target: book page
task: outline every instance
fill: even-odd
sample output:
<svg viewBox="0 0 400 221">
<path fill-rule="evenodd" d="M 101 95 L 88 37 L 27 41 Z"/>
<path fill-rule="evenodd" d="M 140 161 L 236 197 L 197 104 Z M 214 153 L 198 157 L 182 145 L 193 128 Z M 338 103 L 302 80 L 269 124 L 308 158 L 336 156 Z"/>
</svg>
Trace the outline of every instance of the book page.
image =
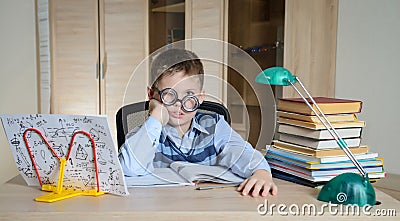
<svg viewBox="0 0 400 221">
<path fill-rule="evenodd" d="M 174 170 L 179 174 L 188 180 L 194 182 L 212 182 L 228 184 L 235 183 L 240 183 L 244 181 L 244 179 L 236 175 L 226 168 L 221 166 L 210 166 L 191 163 L 187 162 L 178 161 L 171 163 L 170 167 Z"/>
<path fill-rule="evenodd" d="M 184 186 L 193 185 L 195 184 L 187 180 L 175 172 L 173 169 L 169 168 L 155 168 L 154 171 L 147 175 L 142 176 L 126 177 L 125 178 L 126 183 L 128 187 L 159 187 L 180 186 Z"/>
</svg>

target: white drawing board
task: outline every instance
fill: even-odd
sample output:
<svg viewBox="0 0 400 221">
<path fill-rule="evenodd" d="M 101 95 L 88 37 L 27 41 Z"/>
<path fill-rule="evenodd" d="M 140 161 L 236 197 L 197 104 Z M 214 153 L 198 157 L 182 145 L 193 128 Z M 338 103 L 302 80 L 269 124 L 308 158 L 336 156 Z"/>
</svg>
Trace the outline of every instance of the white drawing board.
<svg viewBox="0 0 400 221">
<path fill-rule="evenodd" d="M 91 116 L 48 114 L 6 114 L 0 115 L 18 170 L 28 185 L 32 186 L 36 185 L 40 185 L 32 160 L 24 140 L 24 132 L 29 128 L 34 128 L 40 131 L 44 139 L 35 131 L 29 130 L 25 134 L 26 140 L 30 148 L 38 172 L 43 184 L 57 185 L 60 164 L 55 154 L 61 158 L 66 158 L 68 153 L 71 140 L 74 134 L 80 130 L 89 133 L 93 139 L 95 144 L 99 183 L 100 191 L 106 192 L 119 195 L 127 195 L 129 194 L 110 132 L 106 116 Z M 65 167 L 63 187 L 71 189 L 75 189 L 88 190 L 97 188 L 95 164 L 92 143 L 88 136 L 78 133 L 74 139 L 68 160 Z M 45 138 L 54 150 L 55 155 L 50 149 L 44 140 Z"/>
</svg>

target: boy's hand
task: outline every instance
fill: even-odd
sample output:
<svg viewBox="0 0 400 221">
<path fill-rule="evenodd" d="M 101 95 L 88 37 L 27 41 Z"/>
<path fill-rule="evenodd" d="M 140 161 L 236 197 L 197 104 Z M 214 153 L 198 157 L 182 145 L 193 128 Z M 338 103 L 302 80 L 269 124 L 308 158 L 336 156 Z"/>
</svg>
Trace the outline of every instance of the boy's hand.
<svg viewBox="0 0 400 221">
<path fill-rule="evenodd" d="M 242 193 L 242 195 L 246 195 L 250 194 L 254 197 L 260 196 L 266 197 L 270 191 L 271 195 L 277 195 L 278 191 L 277 187 L 272 180 L 272 176 L 270 172 L 261 169 L 254 172 L 254 174 L 241 183 L 237 189 L 237 191 L 243 192 Z"/>
<path fill-rule="evenodd" d="M 168 111 L 163 104 L 159 101 L 155 99 L 151 99 L 149 103 L 149 111 L 150 115 L 160 121 L 163 126 L 164 126 L 168 123 L 169 119 L 169 116 Z"/>
</svg>

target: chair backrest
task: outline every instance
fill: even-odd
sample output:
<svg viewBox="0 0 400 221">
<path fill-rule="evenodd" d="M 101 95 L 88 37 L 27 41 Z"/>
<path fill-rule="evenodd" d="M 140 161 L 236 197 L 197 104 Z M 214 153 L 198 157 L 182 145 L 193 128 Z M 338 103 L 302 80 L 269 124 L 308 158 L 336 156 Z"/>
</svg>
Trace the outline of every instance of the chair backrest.
<svg viewBox="0 0 400 221">
<path fill-rule="evenodd" d="M 134 128 L 143 124 L 146 120 L 149 114 L 148 113 L 149 101 L 145 101 L 136 103 L 129 104 L 120 108 L 116 115 L 117 137 L 118 148 L 122 146 L 125 141 L 125 136 L 128 132 Z M 226 107 L 222 104 L 210 101 L 205 101 L 198 107 L 198 112 L 205 113 L 215 114 L 216 113 L 224 116 L 225 120 L 230 124 L 231 122 L 230 115 Z"/>
</svg>

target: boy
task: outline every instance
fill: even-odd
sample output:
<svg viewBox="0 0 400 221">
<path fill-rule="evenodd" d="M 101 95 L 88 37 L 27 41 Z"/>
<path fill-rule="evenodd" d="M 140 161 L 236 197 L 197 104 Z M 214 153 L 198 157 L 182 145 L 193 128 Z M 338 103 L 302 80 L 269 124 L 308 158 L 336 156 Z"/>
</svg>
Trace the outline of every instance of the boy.
<svg viewBox="0 0 400 221">
<path fill-rule="evenodd" d="M 273 183 L 269 165 L 261 154 L 239 136 L 220 115 L 206 115 L 197 113 L 197 109 L 204 99 L 204 92 L 203 88 L 204 74 L 203 66 L 199 58 L 192 52 L 182 49 L 169 49 L 159 54 L 152 63 L 150 72 L 153 84 L 148 89 L 148 96 L 150 100 L 149 109 L 150 116 L 142 126 L 128 133 L 125 143 L 120 150 L 119 158 L 125 175 L 129 176 L 146 175 L 156 167 L 168 167 L 172 161 L 186 161 L 194 163 L 209 165 L 219 165 L 227 167 L 234 173 L 246 179 L 237 188 L 243 195 L 262 196 L 267 196 L 269 191 L 273 195 L 277 195 L 277 186 Z"/>
</svg>

